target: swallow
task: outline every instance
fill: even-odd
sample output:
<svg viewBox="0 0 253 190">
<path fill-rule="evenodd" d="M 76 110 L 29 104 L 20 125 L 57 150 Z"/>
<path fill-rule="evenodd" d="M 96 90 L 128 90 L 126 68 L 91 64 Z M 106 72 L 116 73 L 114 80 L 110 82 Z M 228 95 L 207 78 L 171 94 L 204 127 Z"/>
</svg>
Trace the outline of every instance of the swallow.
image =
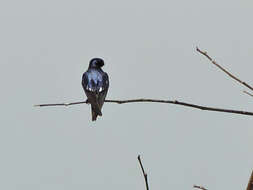
<svg viewBox="0 0 253 190">
<path fill-rule="evenodd" d="M 91 104 L 91 107 L 92 121 L 96 121 L 98 115 L 102 117 L 102 107 L 104 103 L 109 87 L 109 78 L 107 73 L 102 70 L 103 65 L 104 67 L 104 63 L 103 59 L 99 58 L 94 58 L 90 60 L 88 70 L 83 74 L 82 79 L 82 86 L 87 97 L 87 102 Z"/>
</svg>

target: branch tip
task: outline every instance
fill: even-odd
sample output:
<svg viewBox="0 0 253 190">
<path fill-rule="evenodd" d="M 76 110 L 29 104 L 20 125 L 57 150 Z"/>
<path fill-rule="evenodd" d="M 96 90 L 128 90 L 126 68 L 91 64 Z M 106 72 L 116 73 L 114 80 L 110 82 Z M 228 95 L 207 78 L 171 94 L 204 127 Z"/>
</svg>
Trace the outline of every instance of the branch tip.
<svg viewBox="0 0 253 190">
<path fill-rule="evenodd" d="M 140 165 L 141 167 L 141 168 L 144 178 L 146 186 L 146 190 L 149 190 L 148 181 L 147 177 L 147 173 L 145 171 L 141 161 L 140 155 L 138 155 L 138 158 L 137 156 Z"/>
<path fill-rule="evenodd" d="M 201 50 L 197 48 L 197 51 L 203 55 L 208 59 L 209 59 L 211 63 L 217 67 L 225 73 L 230 77 L 234 79 L 235 80 L 248 88 L 253 91 L 253 87 L 248 84 L 247 83 L 242 81 L 231 73 L 224 68 L 220 65 L 213 59 L 208 55 L 206 51 L 201 51 Z"/>
</svg>

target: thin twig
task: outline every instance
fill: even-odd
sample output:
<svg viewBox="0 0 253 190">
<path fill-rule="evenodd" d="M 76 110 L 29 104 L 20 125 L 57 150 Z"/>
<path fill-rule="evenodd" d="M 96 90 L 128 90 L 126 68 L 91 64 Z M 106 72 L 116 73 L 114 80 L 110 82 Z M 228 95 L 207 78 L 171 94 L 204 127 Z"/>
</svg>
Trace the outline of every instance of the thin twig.
<svg viewBox="0 0 253 190">
<path fill-rule="evenodd" d="M 208 190 L 206 188 L 202 186 L 195 185 L 192 187 L 197 188 L 203 190 Z"/>
<path fill-rule="evenodd" d="M 56 106 L 67 106 L 81 104 L 88 104 L 88 102 L 86 101 L 81 101 L 77 102 L 65 103 L 58 103 L 46 104 L 42 104 L 34 105 L 34 107 L 41 107 Z"/>
<path fill-rule="evenodd" d="M 193 104 L 179 101 L 175 100 L 174 101 L 170 100 L 166 100 L 148 99 L 133 99 L 129 100 L 105 100 L 105 102 L 112 103 L 122 104 L 126 103 L 145 102 L 163 103 L 180 105 L 197 109 L 209 111 L 223 112 L 237 114 L 245 115 L 249 115 L 253 116 L 253 112 L 238 110 L 226 109 L 213 107 L 209 107 Z M 87 103 L 86 101 L 82 101 L 80 102 L 64 103 L 50 104 L 46 104 L 34 105 L 37 107 L 56 106 L 67 106 L 81 104 Z"/>
<path fill-rule="evenodd" d="M 252 97 L 253 97 L 253 94 L 250 93 L 246 91 L 243 91 L 244 93 Z"/>
<path fill-rule="evenodd" d="M 247 83 L 242 81 L 238 78 L 234 76 L 234 75 L 229 72 L 224 68 L 218 64 L 217 63 L 217 62 L 210 57 L 207 53 L 207 52 L 202 51 L 197 47 L 196 46 L 196 50 L 200 53 L 206 57 L 216 66 L 224 72 L 229 76 L 235 80 L 248 88 L 253 91 L 253 87 L 248 84 Z"/>
<path fill-rule="evenodd" d="M 253 190 L 253 171 L 252 171 L 248 184 L 248 185 L 246 190 Z"/>
<path fill-rule="evenodd" d="M 138 160 L 141 167 L 142 171 L 145 181 L 146 186 L 146 190 L 149 190 L 148 182 L 147 175 L 142 164 L 141 159 L 139 154 L 138 156 Z"/>
</svg>

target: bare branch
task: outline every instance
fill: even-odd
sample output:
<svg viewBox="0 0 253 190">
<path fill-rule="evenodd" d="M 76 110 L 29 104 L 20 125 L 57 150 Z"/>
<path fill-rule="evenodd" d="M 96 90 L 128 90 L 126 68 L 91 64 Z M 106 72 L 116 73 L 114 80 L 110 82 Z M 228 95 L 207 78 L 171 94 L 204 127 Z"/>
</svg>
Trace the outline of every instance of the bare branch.
<svg viewBox="0 0 253 190">
<path fill-rule="evenodd" d="M 86 101 L 82 101 L 78 102 L 66 103 L 58 103 L 46 104 L 42 104 L 34 105 L 34 107 L 40 107 L 55 106 L 67 106 L 80 104 L 84 104 L 84 103 L 88 104 L 88 102 Z"/>
<path fill-rule="evenodd" d="M 247 83 L 242 81 L 238 78 L 234 76 L 234 75 L 229 72 L 224 68 L 218 64 L 217 63 L 217 62 L 210 57 L 207 53 L 207 52 L 202 51 L 197 47 L 196 46 L 196 50 L 203 55 L 209 59 L 212 63 L 213 64 L 223 71 L 224 72 L 229 76 L 235 80 L 248 88 L 253 91 L 253 87 L 248 84 Z"/>
<path fill-rule="evenodd" d="M 248 184 L 248 185 L 246 190 L 253 190 L 253 171 L 252 171 Z"/>
<path fill-rule="evenodd" d="M 253 94 L 250 93 L 246 91 L 243 91 L 244 93 L 252 97 L 253 97 Z"/>
<path fill-rule="evenodd" d="M 195 185 L 192 187 L 203 190 L 208 190 L 206 188 L 202 186 Z"/>
<path fill-rule="evenodd" d="M 253 116 L 253 112 L 251 112 L 239 110 L 226 109 L 213 107 L 209 107 L 193 104 L 179 101 L 175 100 L 174 101 L 170 100 L 166 100 L 150 99 L 132 99 L 128 100 L 105 100 L 105 102 L 112 103 L 122 104 L 127 103 L 146 102 L 161 103 L 174 104 L 189 107 L 202 110 L 211 111 L 221 112 L 230 113 L 236 114 L 247 115 Z M 81 104 L 87 103 L 87 101 L 79 101 L 81 102 L 63 103 L 47 104 L 45 104 L 33 105 L 37 107 L 56 106 L 67 106 Z"/>
<path fill-rule="evenodd" d="M 146 186 L 146 190 L 149 190 L 148 182 L 147 175 L 142 164 L 141 159 L 139 154 L 138 156 L 138 160 L 141 167 L 142 171 L 145 181 Z"/>
</svg>

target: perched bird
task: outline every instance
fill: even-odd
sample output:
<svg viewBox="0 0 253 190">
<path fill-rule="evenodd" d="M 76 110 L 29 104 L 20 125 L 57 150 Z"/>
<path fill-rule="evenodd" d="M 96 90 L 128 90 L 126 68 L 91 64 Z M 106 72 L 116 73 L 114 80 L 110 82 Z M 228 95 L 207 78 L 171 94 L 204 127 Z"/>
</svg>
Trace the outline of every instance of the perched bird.
<svg viewBox="0 0 253 190">
<path fill-rule="evenodd" d="M 98 115 L 102 117 L 102 113 L 101 110 L 105 100 L 108 91 L 109 85 L 109 78 L 106 72 L 103 71 L 102 68 L 104 65 L 104 61 L 100 58 L 94 58 L 89 62 L 89 66 L 87 71 L 83 74 L 82 79 L 82 85 L 84 90 L 87 97 L 87 101 L 91 104 L 92 122 L 96 120 Z"/>
</svg>

